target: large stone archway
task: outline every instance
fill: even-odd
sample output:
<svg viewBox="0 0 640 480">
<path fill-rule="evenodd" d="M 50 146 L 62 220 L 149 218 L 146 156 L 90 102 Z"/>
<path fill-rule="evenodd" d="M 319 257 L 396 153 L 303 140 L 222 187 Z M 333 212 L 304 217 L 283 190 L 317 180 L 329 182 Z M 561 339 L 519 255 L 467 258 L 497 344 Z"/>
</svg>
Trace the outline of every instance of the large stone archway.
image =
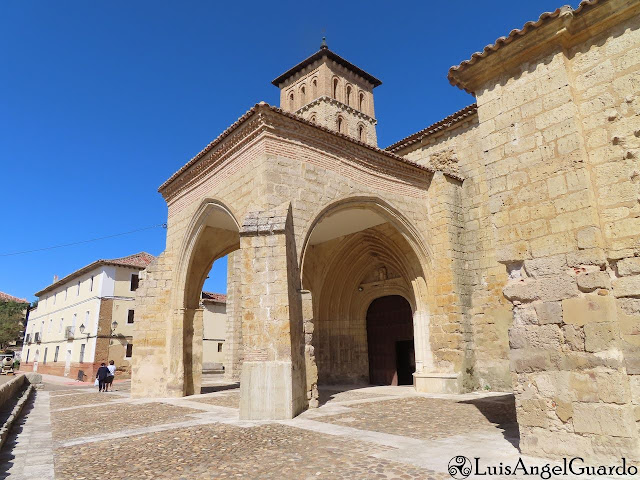
<svg viewBox="0 0 640 480">
<path fill-rule="evenodd" d="M 404 292 L 416 306 L 414 318 L 421 371 L 437 380 L 421 387 L 424 391 L 461 390 L 467 355 L 462 330 L 461 284 L 455 271 L 458 260 L 447 253 L 456 250 L 460 181 L 456 178 L 415 164 L 323 129 L 266 105 L 258 105 L 238 123 L 173 176 L 160 189 L 169 207 L 166 249 L 148 269 L 139 289 L 132 393 L 136 396 L 180 396 L 199 392 L 198 356 L 201 348 L 194 342 L 201 319 L 196 297 L 212 261 L 232 251 L 229 269 L 230 317 L 235 338 L 236 365 L 241 365 L 241 418 L 292 418 L 313 403 L 314 363 L 308 359 L 313 335 L 306 331 L 314 315 L 331 316 L 329 304 L 314 306 L 311 291 L 326 298 L 332 296 L 330 283 L 310 289 L 302 285 L 302 265 L 310 273 L 312 240 L 327 225 L 326 218 L 336 218 L 348 211 L 371 212 L 378 221 L 351 231 L 345 245 L 362 240 L 365 254 L 353 264 L 357 270 L 346 276 L 354 287 L 367 280 L 366 255 L 377 250 L 389 264 L 389 281 L 382 290 Z M 364 285 L 367 292 L 347 309 L 364 320 L 367 300 L 375 287 Z M 439 333 L 429 336 L 427 324 L 435 325 Z M 430 281 L 437 289 L 426 288 Z"/>
</svg>

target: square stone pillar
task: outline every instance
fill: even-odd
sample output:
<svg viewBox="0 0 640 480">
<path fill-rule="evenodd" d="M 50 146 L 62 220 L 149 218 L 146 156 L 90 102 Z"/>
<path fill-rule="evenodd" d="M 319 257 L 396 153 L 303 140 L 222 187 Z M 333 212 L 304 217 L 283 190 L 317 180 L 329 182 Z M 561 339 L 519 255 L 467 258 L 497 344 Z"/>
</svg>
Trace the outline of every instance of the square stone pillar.
<svg viewBox="0 0 640 480">
<path fill-rule="evenodd" d="M 254 420 L 292 419 L 306 407 L 306 381 L 304 357 L 304 335 L 302 325 L 302 309 L 300 295 L 300 280 L 290 210 L 284 208 L 279 211 L 255 212 L 248 214 L 242 227 L 240 247 L 241 289 L 242 296 L 240 302 L 244 361 L 241 374 L 241 389 L 240 418 Z"/>
</svg>

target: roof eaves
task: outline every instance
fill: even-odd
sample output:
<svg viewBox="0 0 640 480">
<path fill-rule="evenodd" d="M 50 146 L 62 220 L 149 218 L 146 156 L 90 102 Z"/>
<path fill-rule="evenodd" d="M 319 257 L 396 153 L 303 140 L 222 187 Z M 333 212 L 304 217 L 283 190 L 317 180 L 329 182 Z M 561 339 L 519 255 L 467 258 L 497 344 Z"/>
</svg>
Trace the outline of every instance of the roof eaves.
<svg viewBox="0 0 640 480">
<path fill-rule="evenodd" d="M 385 148 L 385 151 L 390 152 L 395 152 L 420 141 L 426 137 L 451 127 L 469 118 L 477 113 L 477 104 L 474 103 L 421 130 L 409 136 L 404 138 Z"/>
<path fill-rule="evenodd" d="M 473 94 L 474 92 L 464 86 L 457 75 L 462 72 L 468 67 L 489 56 L 507 45 L 512 43 L 532 31 L 565 14 L 575 16 L 580 14 L 585 8 L 594 6 L 604 0 L 582 0 L 575 10 L 571 7 L 567 5 L 559 8 L 552 12 L 543 12 L 536 21 L 532 21 L 526 22 L 522 28 L 513 30 L 505 37 L 500 37 L 492 44 L 486 45 L 481 52 L 474 52 L 469 60 L 462 61 L 459 65 L 450 67 L 448 74 L 448 78 L 451 84 Z"/>
</svg>

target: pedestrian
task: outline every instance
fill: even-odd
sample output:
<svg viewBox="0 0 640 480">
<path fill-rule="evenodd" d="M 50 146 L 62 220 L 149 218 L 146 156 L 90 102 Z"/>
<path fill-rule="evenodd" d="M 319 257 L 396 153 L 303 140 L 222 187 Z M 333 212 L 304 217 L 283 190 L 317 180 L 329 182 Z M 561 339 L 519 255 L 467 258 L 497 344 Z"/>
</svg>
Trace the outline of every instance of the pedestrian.
<svg viewBox="0 0 640 480">
<path fill-rule="evenodd" d="M 114 361 L 115 360 L 110 360 L 108 365 L 107 368 L 109 372 L 109 374 L 106 379 L 105 382 L 106 391 L 108 391 L 110 386 L 112 391 L 113 389 L 113 382 L 115 375 L 116 367 Z"/>
<path fill-rule="evenodd" d="M 99 368 L 98 369 L 96 374 L 96 378 L 98 381 L 99 392 L 107 391 L 104 389 L 106 388 L 105 381 L 108 376 L 109 372 L 108 368 L 107 368 L 105 363 L 103 362 Z"/>
</svg>

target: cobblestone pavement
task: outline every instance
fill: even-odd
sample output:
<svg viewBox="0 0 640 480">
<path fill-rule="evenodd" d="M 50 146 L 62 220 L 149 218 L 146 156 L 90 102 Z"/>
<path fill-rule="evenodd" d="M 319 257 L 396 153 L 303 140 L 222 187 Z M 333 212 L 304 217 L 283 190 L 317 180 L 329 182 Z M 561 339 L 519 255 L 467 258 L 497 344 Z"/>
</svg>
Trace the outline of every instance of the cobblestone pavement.
<svg viewBox="0 0 640 480">
<path fill-rule="evenodd" d="M 204 394 L 191 397 L 153 400 L 131 399 L 126 391 L 105 394 L 73 386 L 51 392 L 38 392 L 37 396 L 47 395 L 46 403 L 39 401 L 41 412 L 44 404 L 52 424 L 46 427 L 52 436 L 56 479 L 93 480 L 165 479 L 194 480 L 235 478 L 293 480 L 326 479 L 372 480 L 377 479 L 450 479 L 446 465 L 453 455 L 465 454 L 469 457 L 492 455 L 496 462 L 518 456 L 517 449 L 510 443 L 507 430 L 514 425 L 513 396 L 485 394 L 472 394 L 460 396 L 428 396 L 415 394 L 411 389 L 380 387 L 350 389 L 320 388 L 322 407 L 308 411 L 294 419 L 280 422 L 251 422 L 238 420 L 239 386 L 218 380 L 208 384 Z"/>
<path fill-rule="evenodd" d="M 57 442 L 74 438 L 114 432 L 140 427 L 150 426 L 168 423 L 175 423 L 184 420 L 184 415 L 192 413 L 201 413 L 197 410 L 160 403 L 128 404 L 123 403 L 102 405 L 90 408 L 75 409 L 52 411 L 52 422 L 54 438 Z"/>
<path fill-rule="evenodd" d="M 494 398 L 490 400 L 477 400 L 470 402 L 454 402 L 442 399 L 417 397 L 350 405 L 350 412 L 324 417 L 320 421 L 343 425 L 364 430 L 370 430 L 421 439 L 433 439 L 465 434 L 470 431 L 491 430 L 501 427 L 510 432 L 517 428 L 513 397 L 509 396 Z"/>
</svg>

